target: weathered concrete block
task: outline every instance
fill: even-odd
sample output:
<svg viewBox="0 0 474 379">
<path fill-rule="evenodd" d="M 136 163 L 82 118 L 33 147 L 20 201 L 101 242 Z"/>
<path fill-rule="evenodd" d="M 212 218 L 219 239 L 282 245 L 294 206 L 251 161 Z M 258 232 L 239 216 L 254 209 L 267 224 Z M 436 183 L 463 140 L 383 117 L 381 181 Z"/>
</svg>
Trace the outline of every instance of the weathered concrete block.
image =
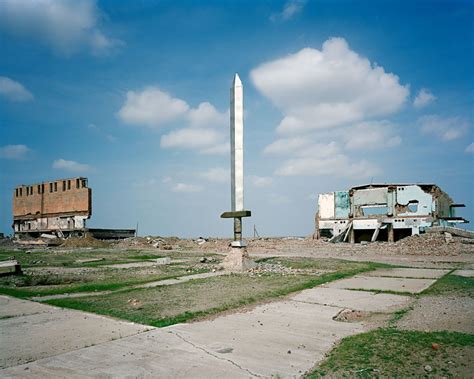
<svg viewBox="0 0 474 379">
<path fill-rule="evenodd" d="M 226 271 L 235 272 L 243 272 L 256 266 L 256 263 L 250 259 L 247 250 L 243 248 L 231 248 L 229 254 L 225 257 L 223 261 L 222 266 Z"/>
</svg>

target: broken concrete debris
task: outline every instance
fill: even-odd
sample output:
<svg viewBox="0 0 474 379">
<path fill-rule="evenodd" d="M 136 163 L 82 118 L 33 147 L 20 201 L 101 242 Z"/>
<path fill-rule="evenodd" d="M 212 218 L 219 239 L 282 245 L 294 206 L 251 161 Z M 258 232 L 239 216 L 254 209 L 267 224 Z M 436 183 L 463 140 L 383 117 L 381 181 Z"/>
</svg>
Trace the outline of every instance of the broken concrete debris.
<svg viewBox="0 0 474 379">
<path fill-rule="evenodd" d="M 318 211 L 316 215 L 316 238 L 329 238 L 331 242 L 339 242 L 348 241 L 352 243 L 382 241 L 394 242 L 405 237 L 418 234 L 433 226 L 444 227 L 451 229 L 454 224 L 468 222 L 462 218 L 455 215 L 455 209 L 465 205 L 454 203 L 450 197 L 437 186 L 433 184 L 371 184 L 351 188 L 346 191 L 337 191 L 319 195 L 318 202 Z"/>
<path fill-rule="evenodd" d="M 6 261 L 1 261 L 0 264 L 0 276 L 16 274 L 14 275 L 21 275 L 22 273 L 21 267 L 17 260 L 8 260 Z"/>
</svg>

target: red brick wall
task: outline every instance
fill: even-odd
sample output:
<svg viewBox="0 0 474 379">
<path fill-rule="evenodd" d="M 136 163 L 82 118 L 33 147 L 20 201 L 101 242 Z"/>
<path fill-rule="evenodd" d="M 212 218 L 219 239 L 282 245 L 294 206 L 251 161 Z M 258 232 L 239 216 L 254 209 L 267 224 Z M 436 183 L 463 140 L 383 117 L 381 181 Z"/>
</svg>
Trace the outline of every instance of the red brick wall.
<svg viewBox="0 0 474 379">
<path fill-rule="evenodd" d="M 15 189 L 13 195 L 13 214 L 14 218 L 20 218 L 24 216 L 42 214 L 40 215 L 69 214 L 75 213 L 90 216 L 91 212 L 91 189 L 86 187 L 82 187 L 82 181 L 79 177 L 71 179 L 66 179 L 66 188 L 63 192 L 63 180 L 42 183 L 29 186 L 20 186 Z M 76 188 L 76 179 L 80 179 L 80 188 Z M 53 192 L 50 192 L 50 183 L 53 183 Z M 57 192 L 54 191 L 54 182 L 57 186 Z M 44 184 L 44 192 L 41 194 L 42 185 Z M 26 194 L 32 191 L 27 189 L 32 188 L 33 194 Z M 68 180 L 71 184 L 68 190 Z M 19 194 L 21 188 L 22 195 Z"/>
</svg>

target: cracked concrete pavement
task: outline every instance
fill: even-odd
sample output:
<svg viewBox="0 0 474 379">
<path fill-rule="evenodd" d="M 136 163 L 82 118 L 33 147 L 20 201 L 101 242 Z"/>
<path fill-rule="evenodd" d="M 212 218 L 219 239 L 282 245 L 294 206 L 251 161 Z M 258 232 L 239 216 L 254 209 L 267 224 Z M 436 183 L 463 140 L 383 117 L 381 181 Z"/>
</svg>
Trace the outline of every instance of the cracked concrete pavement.
<svg viewBox="0 0 474 379">
<path fill-rule="evenodd" d="M 334 317 L 346 308 L 369 312 L 390 313 L 406 307 L 411 301 L 411 296 L 377 293 L 344 289 L 340 283 L 355 278 L 350 278 L 300 292 L 283 300 L 260 305 L 252 309 L 216 317 L 210 320 L 172 326 L 143 332 L 136 330 L 136 334 L 88 347 L 72 348 L 68 352 L 58 353 L 24 364 L 10 367 L 0 371 L 0 377 L 22 378 L 65 377 L 69 378 L 90 377 L 118 377 L 209 378 L 288 377 L 299 377 L 323 359 L 325 355 L 340 339 L 369 329 L 371 325 L 365 321 L 353 322 L 334 321 Z M 22 332 L 17 334 L 19 340 L 26 339 L 31 346 L 38 346 L 26 334 L 33 327 L 27 323 L 21 326 Z M 371 287 L 377 287 L 381 279 L 394 279 L 386 277 L 366 277 L 376 283 Z M 47 305 L 31 303 L 36 312 Z M 399 282 L 426 279 L 396 278 Z M 437 276 L 435 272 L 424 272 L 423 275 Z M 118 321 L 100 317 L 115 325 Z M 23 301 L 10 298 L 10 304 Z M 13 346 L 19 342 L 10 339 L 9 344 Z M 88 317 L 94 316 L 86 313 L 73 311 Z M 88 325 L 83 325 L 83 332 L 87 333 Z M 115 328 L 109 326 L 108 333 Z"/>
</svg>

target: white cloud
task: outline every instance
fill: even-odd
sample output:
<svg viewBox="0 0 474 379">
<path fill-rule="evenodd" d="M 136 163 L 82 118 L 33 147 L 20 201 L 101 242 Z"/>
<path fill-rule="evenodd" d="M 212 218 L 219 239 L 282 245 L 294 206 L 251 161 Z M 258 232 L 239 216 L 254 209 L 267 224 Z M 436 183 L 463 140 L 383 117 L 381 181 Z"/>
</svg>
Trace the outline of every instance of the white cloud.
<svg viewBox="0 0 474 379">
<path fill-rule="evenodd" d="M 466 147 L 465 152 L 466 153 L 470 154 L 474 154 L 474 143 L 472 143 Z"/>
<path fill-rule="evenodd" d="M 174 192 L 183 193 L 194 193 L 202 191 L 204 189 L 200 186 L 191 184 L 182 183 L 178 183 L 172 187 L 172 191 Z"/>
<path fill-rule="evenodd" d="M 426 89 L 422 88 L 417 94 L 413 102 L 414 107 L 418 109 L 422 108 L 426 106 L 436 100 L 436 96 L 434 96 L 431 92 Z"/>
<path fill-rule="evenodd" d="M 286 21 L 291 19 L 295 16 L 301 12 L 306 4 L 306 0 L 288 0 L 285 4 L 281 12 L 272 14 L 269 19 L 274 22 L 279 21 Z"/>
<path fill-rule="evenodd" d="M 164 148 L 198 149 L 210 147 L 219 143 L 222 139 L 222 135 L 217 131 L 213 129 L 195 128 L 186 128 L 173 131 L 161 137 L 160 145 Z"/>
<path fill-rule="evenodd" d="M 72 172 L 83 172 L 90 171 L 91 169 L 90 165 L 80 163 L 75 161 L 65 160 L 61 158 L 62 159 L 55 160 L 53 163 L 52 167 L 55 169 L 60 169 Z"/>
<path fill-rule="evenodd" d="M 462 137 L 467 131 L 469 127 L 468 121 L 462 118 L 458 117 L 448 117 L 444 118 L 437 115 L 427 115 L 419 118 L 418 123 L 421 127 L 422 132 L 426 134 L 432 134 L 436 136 L 442 140 L 447 141 L 453 140 Z"/>
<path fill-rule="evenodd" d="M 249 181 L 254 187 L 258 187 L 259 188 L 271 186 L 272 182 L 273 184 L 273 179 L 270 177 L 264 177 L 260 176 L 252 175 L 248 177 Z"/>
<path fill-rule="evenodd" d="M 278 154 L 291 153 L 299 150 L 313 143 L 308 138 L 298 137 L 294 137 L 292 138 L 280 138 L 264 148 L 264 153 L 269 154 Z"/>
<path fill-rule="evenodd" d="M 0 28 L 14 36 L 38 41 L 50 47 L 55 51 L 66 56 L 73 54 L 81 50 L 88 50 L 94 54 L 103 54 L 111 51 L 113 47 L 122 43 L 105 35 L 100 29 L 98 24 L 104 16 L 94 0 L 36 0 L 32 1 L 4 0 L 0 2 Z"/>
<path fill-rule="evenodd" d="M 203 102 L 196 108 L 190 110 L 188 116 L 191 127 L 200 127 L 221 126 L 225 125 L 228 121 L 228 115 L 225 113 L 218 112 L 214 106 L 208 102 Z"/>
<path fill-rule="evenodd" d="M 363 122 L 347 128 L 341 129 L 341 135 L 345 145 L 345 148 L 351 150 L 373 150 L 392 147 L 399 145 L 402 140 L 400 136 L 395 133 L 393 125 L 387 121 L 377 121 L 373 122 Z"/>
<path fill-rule="evenodd" d="M 323 128 L 327 128 L 390 114 L 399 110 L 409 96 L 409 87 L 401 85 L 397 76 L 391 73 L 386 73 L 383 68 L 374 64 L 350 49 L 346 41 L 341 38 L 331 38 L 324 43 L 322 49 L 305 48 L 295 54 L 260 65 L 251 71 L 251 77 L 254 84 L 260 92 L 271 100 L 285 114 L 277 130 L 281 133 L 294 133 Z"/>
<path fill-rule="evenodd" d="M 363 160 L 356 162 L 352 162 L 345 154 L 340 154 L 318 158 L 309 156 L 294 158 L 286 161 L 276 172 L 277 175 L 284 176 L 313 176 L 328 175 L 336 177 L 355 178 L 365 178 L 373 176 L 379 173 L 380 170 L 370 162 Z"/>
<path fill-rule="evenodd" d="M 335 177 L 354 178 L 361 178 L 374 176 L 380 172 L 379 168 L 375 165 L 365 160 L 358 160 L 352 159 L 343 153 L 337 143 L 333 141 L 329 143 L 314 143 L 292 154 L 290 158 L 285 160 L 275 172 L 276 175 L 283 176 L 309 176 L 330 175 Z"/>
<path fill-rule="evenodd" d="M 26 89 L 22 84 L 11 79 L 7 77 L 0 76 L 0 96 L 2 96 L 9 100 L 14 101 L 22 102 L 32 100 L 34 97 L 31 92 Z"/>
<path fill-rule="evenodd" d="M 0 158 L 7 159 L 18 160 L 25 159 L 30 150 L 26 145 L 21 144 L 19 145 L 8 145 L 1 147 L 0 148 Z"/>
<path fill-rule="evenodd" d="M 199 174 L 199 176 L 208 180 L 212 182 L 223 183 L 229 182 L 230 178 L 230 171 L 229 169 L 219 168 L 210 168 L 210 169 L 206 171 Z"/>
<path fill-rule="evenodd" d="M 200 150 L 201 155 L 202 154 L 217 155 L 221 155 L 230 154 L 230 144 L 229 142 L 225 142 Z"/>
<path fill-rule="evenodd" d="M 185 116 L 189 109 L 188 103 L 178 98 L 174 98 L 167 93 L 156 87 L 149 87 L 140 92 L 128 91 L 125 103 L 119 111 L 118 115 L 121 120 L 126 123 L 132 125 L 156 127 L 176 120 Z"/>
</svg>

